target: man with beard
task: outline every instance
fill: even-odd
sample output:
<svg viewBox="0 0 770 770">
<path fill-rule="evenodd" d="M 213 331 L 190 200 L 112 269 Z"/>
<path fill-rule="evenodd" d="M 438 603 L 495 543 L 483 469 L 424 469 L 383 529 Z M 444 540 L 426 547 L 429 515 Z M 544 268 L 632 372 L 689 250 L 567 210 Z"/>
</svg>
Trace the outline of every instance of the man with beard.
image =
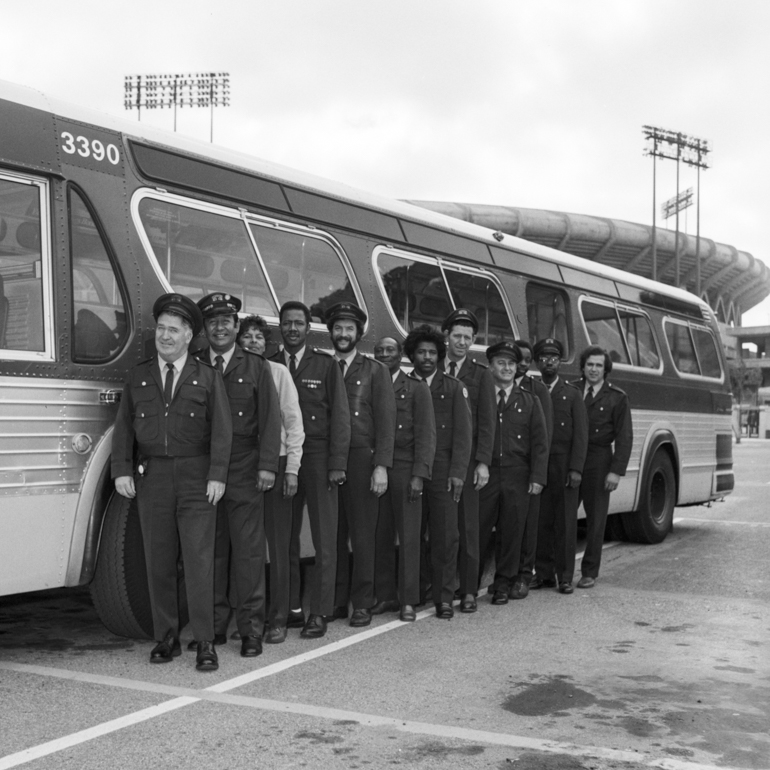
<svg viewBox="0 0 770 770">
<path fill-rule="evenodd" d="M 265 577 L 266 551 L 264 513 L 264 493 L 273 487 L 278 466 L 281 424 L 278 398 L 268 364 L 262 357 L 242 349 L 236 342 L 239 326 L 240 299 L 225 293 L 212 293 L 197 302 L 204 321 L 204 332 L 210 347 L 198 356 L 208 362 L 223 375 L 230 406 L 233 426 L 233 439 L 226 490 L 217 508 L 214 584 L 214 645 L 225 645 L 231 610 L 235 610 L 237 629 L 241 639 L 241 657 L 256 657 L 262 653 L 262 638 L 265 622 Z M 234 598 L 235 607 L 231 608 L 228 593 Z"/>
<path fill-rule="evenodd" d="M 459 380 L 446 374 L 439 365 L 447 355 L 444 337 L 426 324 L 410 332 L 404 343 L 404 350 L 414 366 L 413 376 L 426 382 L 431 390 L 436 428 L 436 451 L 431 480 L 427 482 L 423 499 L 423 525 L 427 524 L 430 548 L 430 569 L 433 600 L 438 618 L 451 619 L 454 615 L 453 602 L 459 540 L 458 521 L 458 504 L 461 498 L 471 454 L 472 422 L 467 389 Z"/>
<path fill-rule="evenodd" d="M 521 353 L 517 345 L 503 340 L 488 348 L 487 355 L 497 394 L 497 422 L 489 484 L 480 492 L 480 542 L 483 549 L 491 539 L 492 528 L 496 528 L 498 545 L 495 580 L 491 588 L 494 605 L 507 605 L 512 588 L 519 582 L 522 546 L 531 498 L 539 495 L 547 479 L 548 447 L 547 430 L 539 399 L 515 384 L 515 374 Z"/>
<path fill-rule="evenodd" d="M 367 317 L 363 310 L 351 303 L 342 302 L 329 307 L 325 315 L 337 362 L 345 383 L 351 419 L 351 433 L 346 482 L 340 489 L 337 547 L 337 576 L 335 602 L 335 617 L 346 617 L 349 599 L 353 607 L 350 626 L 362 627 L 370 625 L 373 611 L 382 612 L 390 608 L 374 607 L 375 546 L 379 504 L 377 500 L 388 488 L 388 469 L 392 466 L 396 413 L 395 401 L 387 367 L 357 351 L 357 344 L 363 335 Z M 348 538 L 351 542 L 353 561 L 352 576 L 349 569 Z"/>
<path fill-rule="evenodd" d="M 447 346 L 447 356 L 444 362 L 445 372 L 460 379 L 468 390 L 472 416 L 473 430 L 470 460 L 458 512 L 459 539 L 459 558 L 458 562 L 460 605 L 460 611 L 468 614 L 477 610 L 476 597 L 481 569 L 479 546 L 479 492 L 488 482 L 496 418 L 494 387 L 492 377 L 486 365 L 468 353 L 475 341 L 479 326 L 475 314 L 465 308 L 459 308 L 451 312 L 442 324 Z"/>
<path fill-rule="evenodd" d="M 584 377 L 574 383 L 583 396 L 588 416 L 588 447 L 579 494 L 584 504 L 587 526 L 585 551 L 581 564 L 581 576 L 577 588 L 592 588 L 599 574 L 604 534 L 611 492 L 617 489 L 620 479 L 625 473 L 633 444 L 632 416 L 626 393 L 607 381 L 613 365 L 610 355 L 600 346 L 590 346 L 580 355 L 580 367 Z"/>
<path fill-rule="evenodd" d="M 185 580 L 191 628 L 197 642 L 196 669 L 209 672 L 219 668 L 214 643 L 213 597 L 216 506 L 225 491 L 232 440 L 230 409 L 221 376 L 208 364 L 187 354 L 190 343 L 203 326 L 199 307 L 187 297 L 173 292 L 159 297 L 153 306 L 157 355 L 137 365 L 128 373 L 115 424 L 112 443 L 112 474 L 117 492 L 130 500 L 136 496 L 145 554 L 155 640 L 159 643 L 151 650 L 150 663 L 166 663 L 181 654 L 178 597 L 178 563 L 180 547 L 185 568 Z M 137 450 L 136 482 L 134 476 L 134 446 Z"/>
<path fill-rule="evenodd" d="M 311 320 L 310 310 L 300 301 L 288 301 L 280 308 L 279 315 L 283 347 L 271 359 L 288 367 L 298 392 L 305 436 L 297 492 L 292 503 L 291 563 L 290 580 L 291 608 L 287 624 L 289 628 L 302 626 L 301 637 L 318 638 L 326 634 L 328 617 L 334 612 L 338 511 L 338 487 L 345 482 L 350 438 L 350 415 L 344 383 L 339 367 L 333 358 L 322 350 L 307 347 L 307 335 Z M 309 616 L 305 622 L 301 606 L 300 577 L 300 535 L 305 501 L 307 505 L 315 556 L 314 573 L 310 591 Z"/>
<path fill-rule="evenodd" d="M 558 376 L 563 350 L 562 343 L 555 339 L 549 338 L 537 342 L 534 347 L 534 358 L 542 376 L 542 382 L 548 388 L 553 405 L 554 425 L 548 464 L 548 480 L 541 497 L 537 536 L 535 576 L 530 585 L 531 589 L 557 586 L 561 594 L 572 594 L 574 590 L 572 583 L 575 562 L 578 497 L 588 438 L 587 413 L 579 389 Z"/>
<path fill-rule="evenodd" d="M 431 394 L 426 383 L 408 376 L 401 370 L 402 345 L 393 337 L 384 337 L 375 344 L 374 357 L 387 366 L 391 376 L 396 405 L 396 427 L 393 465 L 389 475 L 388 489 L 380 499 L 377 532 L 375 569 L 375 594 L 378 600 L 376 607 L 384 612 L 400 610 L 400 621 L 413 622 L 416 618 L 414 607 L 420 601 L 420 538 L 422 519 L 422 499 L 424 483 L 430 480 L 435 455 L 436 431 Z M 395 536 L 398 532 L 398 579 L 396 582 L 396 559 Z"/>
</svg>

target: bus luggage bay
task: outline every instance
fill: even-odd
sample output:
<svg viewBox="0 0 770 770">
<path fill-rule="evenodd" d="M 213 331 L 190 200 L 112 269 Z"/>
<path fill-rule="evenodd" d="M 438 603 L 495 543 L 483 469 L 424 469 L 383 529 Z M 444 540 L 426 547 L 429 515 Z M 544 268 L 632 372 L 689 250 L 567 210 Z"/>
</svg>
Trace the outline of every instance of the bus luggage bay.
<svg viewBox="0 0 770 770">
<path fill-rule="evenodd" d="M 243 155 L 49 99 L 32 90 L 0 82 L 0 412 L 0 595 L 88 583 L 104 624 L 117 634 L 142 637 L 152 632 L 138 519 L 131 503 L 114 494 L 109 468 L 112 425 L 127 369 L 154 352 L 152 306 L 159 293 L 178 290 L 195 300 L 215 290 L 239 296 L 245 313 L 258 313 L 276 326 L 278 309 L 285 300 L 300 299 L 311 308 L 314 343 L 327 344 L 324 309 L 343 299 L 359 304 L 369 316 L 363 347 L 385 334 L 401 338 L 422 322 L 437 325 L 455 307 L 471 308 L 480 319 L 479 350 L 501 339 L 557 337 L 565 343 L 564 377 L 577 377 L 579 352 L 590 343 L 603 345 L 614 359 L 612 380 L 629 393 L 634 421 L 634 447 L 627 474 L 611 499 L 610 530 L 640 542 L 660 542 L 670 529 L 674 505 L 706 504 L 733 489 L 730 384 L 714 315 L 705 302 L 686 292 L 400 202 L 386 200 Z"/>
</svg>

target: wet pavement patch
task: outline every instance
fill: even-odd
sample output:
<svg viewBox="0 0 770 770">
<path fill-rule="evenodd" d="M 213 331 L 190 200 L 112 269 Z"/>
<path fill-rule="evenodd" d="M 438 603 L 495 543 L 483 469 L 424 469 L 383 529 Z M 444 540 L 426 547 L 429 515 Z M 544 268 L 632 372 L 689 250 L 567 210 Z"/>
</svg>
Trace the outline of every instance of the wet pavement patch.
<svg viewBox="0 0 770 770">
<path fill-rule="evenodd" d="M 451 755 L 468 756 L 480 755 L 485 751 L 485 747 L 477 744 L 463 745 L 451 745 L 436 741 L 431 741 L 420 744 L 409 749 L 406 753 L 410 755 L 410 759 L 414 761 L 419 761 L 422 759 L 431 758 L 436 759 L 447 758 Z"/>
<path fill-rule="evenodd" d="M 523 682 L 515 685 L 519 691 L 507 697 L 503 704 L 503 708 L 512 713 L 522 716 L 538 716 L 553 715 L 562 711 L 590 706 L 596 704 L 596 697 L 561 677 L 548 677 L 539 683 L 533 684 Z"/>
<path fill-rule="evenodd" d="M 753 669 L 747 668 L 728 665 L 729 666 L 714 666 L 714 670 L 719 670 L 730 671 L 738 673 L 753 674 L 757 672 Z"/>
<path fill-rule="evenodd" d="M 302 731 L 295 734 L 295 739 L 304 739 L 313 744 L 326 744 L 339 743 L 344 741 L 343 737 L 335 734 L 331 734 L 324 730 L 320 730 L 318 731 Z"/>
</svg>

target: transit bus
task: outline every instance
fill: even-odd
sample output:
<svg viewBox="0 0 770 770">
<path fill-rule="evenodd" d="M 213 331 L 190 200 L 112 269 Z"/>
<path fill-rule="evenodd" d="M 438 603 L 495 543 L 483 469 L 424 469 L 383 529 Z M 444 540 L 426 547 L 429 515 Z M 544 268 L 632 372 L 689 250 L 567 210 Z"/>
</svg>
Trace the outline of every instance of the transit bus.
<svg viewBox="0 0 770 770">
<path fill-rule="evenodd" d="M 733 490 L 730 387 L 715 316 L 706 303 L 686 292 L 397 201 L 386 200 L 244 155 L 57 101 L 30 89 L 0 82 L 0 438 L 0 595 L 88 584 L 101 619 L 112 632 L 131 637 L 151 636 L 152 626 L 138 519 L 134 504 L 116 494 L 109 474 L 112 427 L 127 370 L 154 353 L 152 305 L 161 292 L 178 291 L 196 300 L 213 291 L 226 291 L 242 299 L 244 313 L 262 314 L 275 328 L 281 303 L 298 298 L 312 309 L 311 342 L 329 347 L 323 313 L 341 299 L 357 303 L 369 315 L 362 346 L 370 351 L 376 338 L 386 334 L 401 339 L 418 324 L 438 325 L 454 307 L 470 308 L 480 319 L 477 352 L 500 339 L 558 337 L 565 345 L 564 377 L 577 377 L 579 352 L 591 342 L 605 346 L 614 360 L 612 378 L 631 398 L 635 441 L 628 471 L 611 499 L 610 529 L 638 542 L 659 543 L 671 528 L 674 506 L 707 503 Z"/>
</svg>

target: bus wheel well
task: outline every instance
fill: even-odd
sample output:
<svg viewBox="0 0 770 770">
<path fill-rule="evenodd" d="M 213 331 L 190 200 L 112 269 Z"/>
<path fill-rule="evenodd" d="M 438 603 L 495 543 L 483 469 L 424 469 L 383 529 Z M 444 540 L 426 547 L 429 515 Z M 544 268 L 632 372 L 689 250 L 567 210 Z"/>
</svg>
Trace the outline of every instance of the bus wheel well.
<svg viewBox="0 0 770 770">
<path fill-rule="evenodd" d="M 655 544 L 663 541 L 672 527 L 674 511 L 677 499 L 678 482 L 674 449 L 670 443 L 662 443 L 649 453 L 644 470 L 638 510 L 621 514 L 624 531 L 631 541 L 648 544 Z"/>
</svg>

